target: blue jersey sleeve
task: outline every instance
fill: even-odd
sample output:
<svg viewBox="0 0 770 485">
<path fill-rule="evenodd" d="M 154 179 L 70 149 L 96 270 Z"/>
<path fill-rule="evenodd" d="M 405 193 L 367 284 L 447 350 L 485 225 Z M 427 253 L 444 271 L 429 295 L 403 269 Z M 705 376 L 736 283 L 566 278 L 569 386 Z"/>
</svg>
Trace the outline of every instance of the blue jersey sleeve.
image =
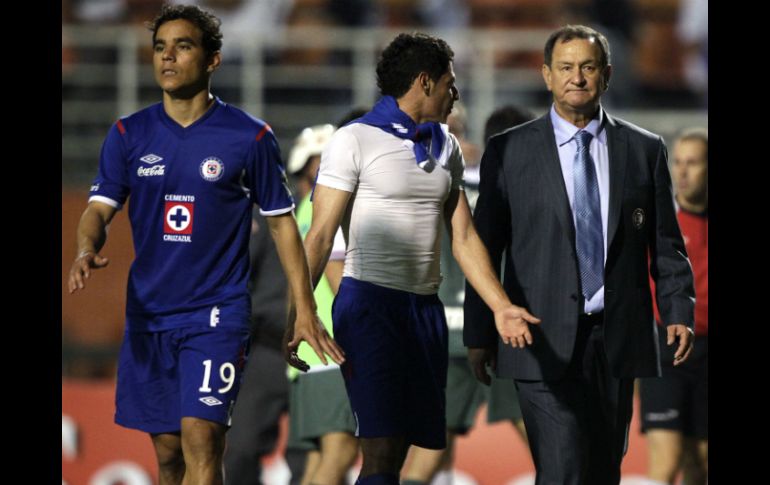
<svg viewBox="0 0 770 485">
<path fill-rule="evenodd" d="M 247 165 L 247 174 L 252 201 L 260 207 L 260 213 L 265 216 L 277 215 L 289 212 L 294 208 L 294 201 L 289 190 L 285 170 L 281 162 L 280 151 L 277 140 L 266 124 L 263 131 L 255 137 L 252 153 L 252 158 Z"/>
<path fill-rule="evenodd" d="M 105 203 L 120 210 L 128 197 L 130 191 L 129 184 L 128 162 L 127 151 L 125 145 L 125 129 L 119 120 L 111 128 L 103 144 L 101 152 L 98 173 L 90 189 L 89 202 L 96 201 Z"/>
</svg>

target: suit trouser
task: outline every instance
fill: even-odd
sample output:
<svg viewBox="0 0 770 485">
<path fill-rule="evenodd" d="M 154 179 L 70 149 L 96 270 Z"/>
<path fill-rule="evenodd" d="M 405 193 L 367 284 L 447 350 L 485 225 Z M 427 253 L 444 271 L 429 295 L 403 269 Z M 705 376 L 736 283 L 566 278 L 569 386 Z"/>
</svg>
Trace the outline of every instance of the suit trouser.
<svg viewBox="0 0 770 485">
<path fill-rule="evenodd" d="M 613 378 L 609 368 L 603 342 L 602 315 L 580 318 L 574 354 L 565 377 L 559 380 L 535 381 L 515 380 L 536 470 L 536 485 L 617 485 L 620 481 L 620 465 L 627 448 L 628 430 L 633 408 L 633 378 Z"/>
</svg>

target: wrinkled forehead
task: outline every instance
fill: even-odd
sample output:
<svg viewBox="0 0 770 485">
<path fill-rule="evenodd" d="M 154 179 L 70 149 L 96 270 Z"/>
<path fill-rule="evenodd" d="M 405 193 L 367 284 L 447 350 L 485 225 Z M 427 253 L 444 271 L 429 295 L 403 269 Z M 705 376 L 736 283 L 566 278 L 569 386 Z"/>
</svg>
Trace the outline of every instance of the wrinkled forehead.
<svg viewBox="0 0 770 485">
<path fill-rule="evenodd" d="M 563 39 L 558 40 L 554 46 L 553 53 L 553 59 L 554 61 L 561 57 L 570 57 L 574 56 L 589 57 L 598 62 L 602 60 L 602 50 L 597 38 L 593 36 L 589 38 L 584 38 L 574 37 L 567 40 Z"/>
</svg>

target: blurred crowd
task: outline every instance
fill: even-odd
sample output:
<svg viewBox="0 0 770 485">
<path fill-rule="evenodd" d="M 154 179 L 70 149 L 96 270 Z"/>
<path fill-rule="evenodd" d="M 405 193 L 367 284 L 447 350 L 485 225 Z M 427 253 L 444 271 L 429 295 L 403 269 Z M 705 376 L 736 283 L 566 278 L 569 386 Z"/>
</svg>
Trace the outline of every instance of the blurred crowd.
<svg viewBox="0 0 770 485">
<path fill-rule="evenodd" d="M 633 107 L 642 103 L 646 106 L 693 107 L 705 106 L 708 86 L 707 70 L 708 50 L 708 0 L 196 0 L 191 2 L 207 9 L 222 19 L 225 38 L 231 50 L 225 56 L 238 57 L 231 39 L 256 31 L 266 38 L 278 35 L 286 29 L 338 27 L 358 28 L 431 29 L 472 29 L 492 31 L 523 29 L 548 29 L 567 23 L 591 25 L 605 32 L 612 46 L 616 84 L 609 101 L 621 107 Z M 62 0 L 62 21 L 64 25 L 143 25 L 158 9 L 163 0 Z M 300 51 L 293 49 L 278 53 L 275 62 L 290 64 L 316 64 L 345 62 L 344 56 L 334 50 L 317 47 Z M 541 62 L 539 48 L 530 52 L 496 53 L 496 65 L 539 69 Z M 63 42 L 63 71 L 73 68 L 79 59 L 90 54 Z"/>
</svg>

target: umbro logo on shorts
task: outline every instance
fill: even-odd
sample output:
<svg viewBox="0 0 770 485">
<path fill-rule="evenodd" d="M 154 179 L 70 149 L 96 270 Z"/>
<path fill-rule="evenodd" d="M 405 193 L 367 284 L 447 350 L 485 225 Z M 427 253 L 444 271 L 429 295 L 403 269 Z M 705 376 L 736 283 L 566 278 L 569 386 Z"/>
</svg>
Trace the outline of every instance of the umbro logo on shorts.
<svg viewBox="0 0 770 485">
<path fill-rule="evenodd" d="M 209 406 L 211 406 L 222 405 L 223 403 L 214 397 L 212 396 L 207 396 L 199 399 L 200 401 Z"/>
<path fill-rule="evenodd" d="M 645 415 L 646 420 L 652 422 L 659 422 L 670 421 L 675 419 L 679 417 L 679 411 L 675 409 L 670 409 L 664 412 L 650 412 Z"/>
</svg>

